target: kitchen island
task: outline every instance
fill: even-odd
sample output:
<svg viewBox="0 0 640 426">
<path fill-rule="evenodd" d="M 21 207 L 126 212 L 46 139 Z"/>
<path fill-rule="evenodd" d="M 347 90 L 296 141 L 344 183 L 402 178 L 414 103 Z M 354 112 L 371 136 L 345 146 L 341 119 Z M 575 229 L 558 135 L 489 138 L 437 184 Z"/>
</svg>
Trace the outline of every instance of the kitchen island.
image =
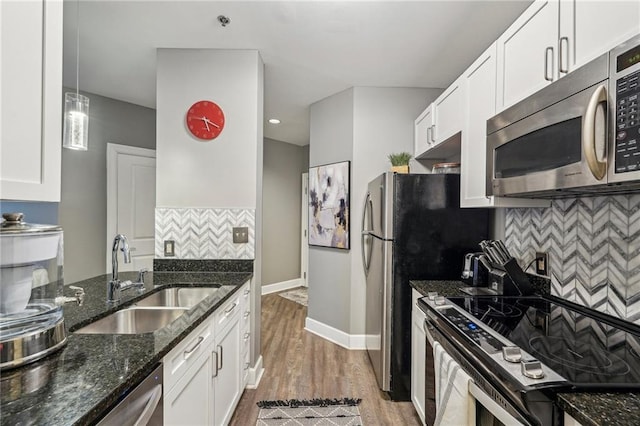
<svg viewBox="0 0 640 426">
<path fill-rule="evenodd" d="M 39 361 L 19 368 L 2 372 L 0 394 L 0 424 L 59 425 L 80 425 L 94 423 L 120 399 L 155 369 L 169 351 L 230 298 L 245 283 L 254 276 L 250 269 L 231 267 L 226 269 L 233 272 L 218 272 L 198 271 L 192 272 L 168 271 L 148 273 L 143 291 L 129 290 L 123 293 L 121 302 L 112 306 L 106 305 L 106 287 L 111 275 L 103 275 L 72 284 L 85 290 L 84 304 L 67 303 L 64 307 L 65 324 L 68 331 L 67 343 L 62 349 Z M 177 286 L 207 286 L 218 287 L 217 291 L 200 302 L 167 326 L 154 332 L 130 335 L 120 334 L 74 334 L 73 331 L 102 317 L 132 304 L 159 289 Z M 122 272 L 119 278 L 133 280 L 137 279 L 137 272 Z M 74 293 L 65 286 L 65 295 L 69 296 Z"/>
<path fill-rule="evenodd" d="M 640 393 L 632 392 L 593 392 L 576 392 L 574 393 L 558 393 L 556 402 L 560 408 L 583 426 L 607 426 L 612 424 L 619 425 L 640 425 Z M 460 296 L 468 296 L 459 290 L 469 285 L 460 281 L 426 280 L 415 280 L 410 282 L 411 287 L 424 296 L 429 292 L 436 292 L 440 295 L 447 297 Z"/>
</svg>

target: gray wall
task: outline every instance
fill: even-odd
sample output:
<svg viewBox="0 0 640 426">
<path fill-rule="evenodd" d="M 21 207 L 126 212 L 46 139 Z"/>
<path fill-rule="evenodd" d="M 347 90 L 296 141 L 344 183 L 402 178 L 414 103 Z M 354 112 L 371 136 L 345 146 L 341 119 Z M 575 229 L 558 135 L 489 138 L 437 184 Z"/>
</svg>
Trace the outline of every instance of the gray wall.
<svg viewBox="0 0 640 426">
<path fill-rule="evenodd" d="M 64 231 L 64 268 L 65 282 L 69 284 L 84 279 L 106 273 L 105 268 L 106 251 L 112 237 L 106 235 L 106 144 L 113 143 L 155 149 L 156 132 L 155 110 L 89 93 L 84 94 L 90 98 L 89 147 L 88 151 L 75 151 L 63 149 L 62 156 L 61 202 L 59 204 L 59 223 Z"/>
<path fill-rule="evenodd" d="M 309 261 L 308 292 L 309 298 L 308 317 L 335 328 L 348 332 L 349 328 L 349 320 L 351 277 L 350 251 L 309 246 Z M 310 166 L 314 166 L 343 161 L 353 161 L 353 133 L 354 125 L 353 106 L 354 92 L 352 88 L 310 105 L 310 146 L 309 158 Z M 352 224 L 351 235 L 351 242 L 354 242 L 354 229 Z"/>
<path fill-rule="evenodd" d="M 302 147 L 283 142 L 265 138 L 264 142 L 263 197 L 263 236 L 262 245 L 263 253 L 262 276 L 262 285 L 266 285 L 295 279 L 300 277 L 301 186 L 301 174 L 308 171 L 309 161 L 309 146 Z"/>
<path fill-rule="evenodd" d="M 314 247 L 309 249 L 309 307 L 308 314 L 310 318 L 352 335 L 360 335 L 365 333 L 365 280 L 360 258 L 360 220 L 362 213 L 362 203 L 368 181 L 391 168 L 387 158 L 388 153 L 406 151 L 413 153 L 414 120 L 442 91 L 439 89 L 356 87 L 332 96 L 311 105 L 310 165 L 313 166 L 351 159 L 350 219 L 351 250 L 347 251 Z"/>
</svg>

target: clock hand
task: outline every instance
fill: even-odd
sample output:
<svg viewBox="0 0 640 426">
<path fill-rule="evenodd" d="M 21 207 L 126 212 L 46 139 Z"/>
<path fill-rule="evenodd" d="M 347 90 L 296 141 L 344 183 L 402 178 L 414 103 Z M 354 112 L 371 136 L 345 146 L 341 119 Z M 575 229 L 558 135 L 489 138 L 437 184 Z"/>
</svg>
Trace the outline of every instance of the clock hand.
<svg viewBox="0 0 640 426">
<path fill-rule="evenodd" d="M 209 122 L 208 123 L 213 125 L 214 126 L 219 129 L 220 127 L 220 126 L 213 122 L 208 119 L 209 118 L 204 117 L 205 122 Z"/>
<path fill-rule="evenodd" d="M 205 117 L 202 117 L 201 120 L 203 120 L 206 127 L 207 131 L 211 131 L 210 130 L 208 123 L 209 120 Z"/>
</svg>

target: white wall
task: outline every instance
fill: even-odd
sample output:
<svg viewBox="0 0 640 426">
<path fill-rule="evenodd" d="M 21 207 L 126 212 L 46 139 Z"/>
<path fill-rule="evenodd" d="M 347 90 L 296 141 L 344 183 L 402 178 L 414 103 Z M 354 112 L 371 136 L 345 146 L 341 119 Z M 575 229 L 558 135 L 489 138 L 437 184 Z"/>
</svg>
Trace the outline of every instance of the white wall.
<svg viewBox="0 0 640 426">
<path fill-rule="evenodd" d="M 317 102 L 311 106 L 310 166 L 347 160 L 351 160 L 350 225 L 351 247 L 349 251 L 311 247 L 309 251 L 309 304 L 308 317 L 351 335 L 364 335 L 365 307 L 365 282 L 361 264 L 360 243 L 360 233 L 362 210 L 362 202 L 369 180 L 391 168 L 387 158 L 388 153 L 406 151 L 413 153 L 414 119 L 441 93 L 441 89 L 388 88 L 356 87 Z"/>
<path fill-rule="evenodd" d="M 263 65 L 257 51 L 245 50 L 176 49 L 157 49 L 157 207 L 207 207 L 256 208 L 257 134 L 262 131 L 262 116 L 257 119 L 258 103 L 258 68 Z M 189 134 L 185 126 L 185 115 L 190 106 L 200 100 L 212 100 L 223 109 L 226 119 L 224 130 L 218 138 L 208 142 L 199 141 Z"/>
</svg>

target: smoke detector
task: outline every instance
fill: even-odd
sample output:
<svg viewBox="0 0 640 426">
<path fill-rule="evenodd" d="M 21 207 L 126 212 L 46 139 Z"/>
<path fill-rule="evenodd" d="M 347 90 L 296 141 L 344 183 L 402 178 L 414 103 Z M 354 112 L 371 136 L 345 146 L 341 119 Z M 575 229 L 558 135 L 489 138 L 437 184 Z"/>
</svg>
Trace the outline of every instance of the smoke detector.
<svg viewBox="0 0 640 426">
<path fill-rule="evenodd" d="M 227 16 L 223 15 L 219 15 L 217 18 L 218 22 L 220 23 L 222 27 L 226 27 L 232 21 Z"/>
</svg>

